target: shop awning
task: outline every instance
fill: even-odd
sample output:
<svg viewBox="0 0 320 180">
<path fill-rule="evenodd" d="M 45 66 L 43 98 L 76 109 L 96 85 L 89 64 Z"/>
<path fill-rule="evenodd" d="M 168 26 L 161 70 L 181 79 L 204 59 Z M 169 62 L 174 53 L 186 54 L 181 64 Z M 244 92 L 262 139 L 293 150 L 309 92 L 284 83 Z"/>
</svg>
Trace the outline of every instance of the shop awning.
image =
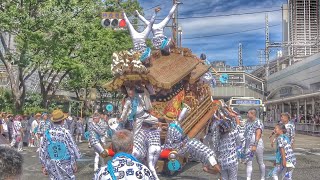
<svg viewBox="0 0 320 180">
<path fill-rule="evenodd" d="M 316 92 L 314 93 L 306 94 L 295 96 L 283 98 L 282 99 L 270 100 L 265 101 L 265 103 L 266 105 L 271 104 L 275 104 L 285 102 L 293 101 L 301 99 L 313 97 L 318 96 L 320 96 L 320 92 Z"/>
</svg>

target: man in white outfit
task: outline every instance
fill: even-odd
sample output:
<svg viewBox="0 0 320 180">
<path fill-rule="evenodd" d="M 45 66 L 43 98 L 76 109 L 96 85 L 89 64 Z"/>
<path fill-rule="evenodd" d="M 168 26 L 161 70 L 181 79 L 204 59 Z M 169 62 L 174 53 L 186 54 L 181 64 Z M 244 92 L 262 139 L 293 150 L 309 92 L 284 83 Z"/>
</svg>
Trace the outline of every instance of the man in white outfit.
<svg viewBox="0 0 320 180">
<path fill-rule="evenodd" d="M 140 61 L 144 62 L 145 61 L 148 59 L 151 53 L 151 49 L 146 45 L 146 39 L 151 31 L 152 29 L 153 24 L 154 24 L 157 12 L 161 11 L 160 10 L 160 8 L 157 8 L 151 19 L 150 22 L 145 29 L 141 32 L 136 31 L 133 26 L 130 22 L 125 12 L 123 12 L 125 20 L 131 36 L 133 43 L 134 47 L 133 50 L 142 54 L 140 58 Z"/>
<path fill-rule="evenodd" d="M 176 2 L 165 19 L 163 19 L 160 23 L 156 24 L 153 24 L 152 28 L 153 36 L 152 42 L 155 49 L 163 49 L 167 46 L 169 45 L 170 41 L 164 34 L 164 29 L 169 22 L 173 15 L 178 5 L 182 3 L 180 2 Z M 149 25 L 150 23 L 150 21 L 146 20 L 136 9 L 136 14 L 141 21 L 143 21 L 144 24 Z"/>
<path fill-rule="evenodd" d="M 262 138 L 262 132 L 264 128 L 262 121 L 256 117 L 257 111 L 253 108 L 249 109 L 249 110 L 247 115 L 248 119 L 245 126 L 244 138 L 245 137 L 243 149 L 243 154 L 245 155 L 247 168 L 246 167 L 247 176 L 247 180 L 251 180 L 252 170 L 252 164 L 253 158 L 255 155 L 259 166 L 259 167 L 261 175 L 261 180 L 265 180 L 265 165 L 263 161 L 263 156 L 264 146 Z"/>
</svg>

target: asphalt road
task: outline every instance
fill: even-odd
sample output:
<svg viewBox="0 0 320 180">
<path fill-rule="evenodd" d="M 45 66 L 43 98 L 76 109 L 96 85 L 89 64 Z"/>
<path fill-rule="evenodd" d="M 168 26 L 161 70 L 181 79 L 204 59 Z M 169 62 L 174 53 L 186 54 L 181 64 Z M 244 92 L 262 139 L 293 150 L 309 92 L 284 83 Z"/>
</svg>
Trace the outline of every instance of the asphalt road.
<svg viewBox="0 0 320 180">
<path fill-rule="evenodd" d="M 294 179 L 301 180 L 315 180 L 319 179 L 320 175 L 320 137 L 316 137 L 298 134 L 296 136 L 296 142 L 294 151 L 297 157 L 297 165 L 294 171 L 293 175 Z M 35 152 L 36 148 L 26 148 L 22 153 L 25 159 L 23 175 L 22 179 L 25 180 L 39 180 L 46 179 L 48 178 L 41 173 L 41 168 L 38 157 L 38 153 Z M 218 177 L 210 174 L 208 174 L 202 171 L 202 164 L 194 162 L 189 162 L 182 170 L 173 176 L 169 176 L 160 174 L 160 179 L 178 179 L 189 180 L 193 179 L 202 180 L 211 180 L 218 179 Z M 78 162 L 78 172 L 76 175 L 78 180 L 85 180 L 92 179 L 93 175 L 93 161 L 94 155 L 93 150 L 88 148 L 87 143 L 80 143 L 79 147 L 84 157 Z M 263 138 L 265 145 L 265 159 L 270 158 L 274 153 L 274 149 L 271 148 L 268 138 L 271 132 L 270 130 L 265 130 Z M 239 163 L 238 180 L 245 180 L 246 174 L 245 165 Z M 257 164 L 254 160 L 253 180 L 259 179 L 259 169 Z M 267 170 L 266 175 L 272 166 L 272 163 L 267 160 L 265 160 Z"/>
</svg>

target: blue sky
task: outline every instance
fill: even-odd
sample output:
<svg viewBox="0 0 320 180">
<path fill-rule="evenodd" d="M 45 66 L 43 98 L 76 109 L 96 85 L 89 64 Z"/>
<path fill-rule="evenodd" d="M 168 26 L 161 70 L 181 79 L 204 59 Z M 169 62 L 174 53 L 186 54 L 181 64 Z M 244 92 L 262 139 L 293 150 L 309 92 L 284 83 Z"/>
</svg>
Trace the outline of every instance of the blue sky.
<svg viewBox="0 0 320 180">
<path fill-rule="evenodd" d="M 220 34 L 224 34 L 260 28 L 265 26 L 265 12 L 253 14 L 228 16 L 204 18 L 195 18 L 179 19 L 179 23 L 183 30 L 182 39 L 183 47 L 187 47 L 191 49 L 193 53 L 199 55 L 204 52 L 210 61 L 217 60 L 225 60 L 230 65 L 238 65 L 238 46 L 241 42 L 243 46 L 243 61 L 244 65 L 259 65 L 259 54 L 258 50 L 264 48 L 265 30 L 262 29 L 240 33 L 225 35 Z M 288 2 L 285 0 L 180 0 L 184 3 L 179 6 L 179 17 L 212 16 L 230 14 L 237 14 L 275 10 L 279 11 L 268 12 L 270 26 L 277 25 L 270 28 L 270 36 L 271 42 L 278 42 L 282 40 L 282 15 L 281 8 L 282 4 Z M 164 18 L 172 7 L 172 0 L 139 0 L 142 6 L 145 10 L 145 17 L 150 18 L 153 12 L 152 7 L 160 4 L 161 10 L 158 15 L 158 19 Z M 171 33 L 170 28 L 166 28 L 166 34 L 171 37 Z M 213 37 L 187 39 L 200 36 L 211 36 Z M 272 56 L 275 56 L 277 49 L 272 49 Z"/>
</svg>

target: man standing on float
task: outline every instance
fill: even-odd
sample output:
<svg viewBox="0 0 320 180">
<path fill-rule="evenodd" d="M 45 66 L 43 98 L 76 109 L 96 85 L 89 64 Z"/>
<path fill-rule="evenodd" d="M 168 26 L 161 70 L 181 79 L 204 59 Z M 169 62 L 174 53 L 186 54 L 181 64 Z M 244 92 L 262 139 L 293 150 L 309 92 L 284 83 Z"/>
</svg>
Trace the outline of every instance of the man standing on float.
<svg viewBox="0 0 320 180">
<path fill-rule="evenodd" d="M 170 44 L 170 39 L 166 38 L 168 37 L 164 35 L 164 29 L 167 25 L 172 17 L 173 14 L 176 10 L 179 4 L 183 4 L 180 2 L 176 2 L 171 9 L 167 17 L 163 19 L 160 23 L 156 24 L 153 24 L 152 29 L 153 36 L 152 41 L 154 48 L 159 49 L 163 49 Z M 147 19 L 140 15 L 139 11 L 136 10 L 136 13 L 139 18 L 144 24 L 149 25 L 150 23 L 150 21 L 146 20 Z"/>
<path fill-rule="evenodd" d="M 124 18 L 126 22 L 128 28 L 133 42 L 134 47 L 133 50 L 142 54 L 140 60 L 143 62 L 148 59 L 151 53 L 151 49 L 146 45 L 146 39 L 151 31 L 152 29 L 153 24 L 154 24 L 157 13 L 160 11 L 160 8 L 156 8 L 155 11 L 155 12 L 152 17 L 149 24 L 147 26 L 145 30 L 140 33 L 135 30 L 133 26 L 130 22 L 125 12 L 123 12 Z"/>
<path fill-rule="evenodd" d="M 169 13 L 166 18 L 159 23 L 157 24 L 153 24 L 152 29 L 153 34 L 154 36 L 152 40 L 154 48 L 159 49 L 163 49 L 170 44 L 170 39 L 167 38 L 164 34 L 164 29 L 169 22 L 173 15 L 176 9 L 179 4 L 183 4 L 180 2 L 176 2 L 171 9 Z M 143 21 L 144 24 L 148 25 L 152 22 L 147 20 L 136 10 L 136 14 L 141 21 Z"/>
</svg>

